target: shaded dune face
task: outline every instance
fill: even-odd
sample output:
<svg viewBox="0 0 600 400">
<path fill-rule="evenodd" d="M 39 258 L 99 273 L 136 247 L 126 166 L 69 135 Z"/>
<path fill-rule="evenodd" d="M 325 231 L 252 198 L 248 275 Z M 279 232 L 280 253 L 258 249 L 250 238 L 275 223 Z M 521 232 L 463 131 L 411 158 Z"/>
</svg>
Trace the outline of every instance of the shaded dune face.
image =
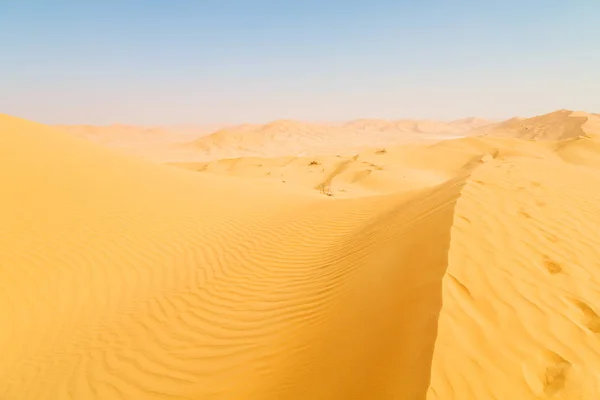
<svg viewBox="0 0 600 400">
<path fill-rule="evenodd" d="M 597 190 L 600 179 L 598 170 L 552 158 L 542 159 L 512 157 L 491 161 L 474 170 L 456 205 L 447 272 L 443 280 L 443 307 L 440 317 L 428 398 L 435 399 L 459 398 L 592 399 L 599 396 L 596 364 L 600 358 L 600 346 L 598 342 L 598 308 L 600 304 L 600 283 L 598 272 L 600 256 L 597 227 L 600 222 L 600 207 Z M 572 158 L 588 138 L 564 145 L 573 147 Z M 584 161 L 591 157 L 586 151 Z"/>
<path fill-rule="evenodd" d="M 288 195 L 260 185 L 260 193 L 244 182 L 201 176 L 116 155 L 37 124 L 2 117 L 2 178 L 12 189 L 4 199 L 1 236 L 2 314 L 8 317 L 0 332 L 3 359 L 0 363 L 0 395 L 8 399 L 77 398 L 347 398 L 354 395 L 412 393 L 425 396 L 441 299 L 441 281 L 446 265 L 453 209 L 463 178 L 423 192 L 333 203 L 319 196 Z M 391 320 L 385 313 L 399 315 Z"/>
<path fill-rule="evenodd" d="M 451 140 L 428 145 L 373 147 L 350 156 L 260 158 L 259 157 L 176 165 L 185 168 L 159 165 L 117 153 L 45 126 L 0 115 L 0 182 L 4 185 L 0 210 L 0 399 L 600 399 L 596 365 L 600 359 L 600 147 L 592 118 L 580 125 L 581 113 L 561 112 L 553 117 L 576 119 L 585 136 L 566 133 L 570 139 L 499 137 L 494 135 Z M 294 130 L 295 124 L 284 120 L 268 128 Z M 333 189 L 328 193 L 320 190 L 325 183 Z M 548 125 L 540 116 L 536 126 Z"/>
</svg>

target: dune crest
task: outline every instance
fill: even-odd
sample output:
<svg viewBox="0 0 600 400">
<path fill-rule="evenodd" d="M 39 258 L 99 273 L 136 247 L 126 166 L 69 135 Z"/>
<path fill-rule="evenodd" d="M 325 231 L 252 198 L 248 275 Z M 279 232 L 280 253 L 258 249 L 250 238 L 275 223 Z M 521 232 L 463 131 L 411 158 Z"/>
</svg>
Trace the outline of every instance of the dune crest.
<svg viewBox="0 0 600 400">
<path fill-rule="evenodd" d="M 220 154 L 219 142 L 233 153 L 261 138 L 262 155 L 281 152 L 283 157 L 242 157 L 161 165 L 118 152 L 43 125 L 0 114 L 0 177 L 6 189 L 0 214 L 0 355 L 0 399 L 8 399 L 394 399 L 599 399 L 600 385 L 595 366 L 600 358 L 600 247 L 599 224 L 600 144 L 596 115 L 563 110 L 545 116 L 509 121 L 473 130 L 488 134 L 402 146 L 379 135 L 382 146 L 365 147 L 345 155 L 297 155 L 297 141 L 326 140 L 326 136 L 294 121 L 277 121 L 269 126 L 224 130 L 201 143 Z M 409 122 L 406 126 L 424 131 L 433 125 Z M 467 119 L 460 126 L 481 123 Z"/>
<path fill-rule="evenodd" d="M 12 190 L 4 200 L 0 241 L 2 296 L 0 306 L 6 322 L 0 330 L 0 398 L 180 398 L 257 399 L 349 397 L 356 393 L 409 393 L 425 396 L 431 359 L 454 205 L 464 177 L 426 191 L 338 202 L 319 195 L 286 194 L 270 187 L 186 172 L 119 155 L 41 125 L 3 116 L 0 121 L 3 144 L 1 158 L 2 179 Z M 376 340 L 379 349 L 359 349 L 364 340 Z M 382 307 L 403 317 L 392 320 L 379 313 Z M 377 370 L 363 369 L 364 364 L 381 365 Z"/>
<path fill-rule="evenodd" d="M 600 280 L 598 274 L 599 238 L 596 227 L 600 222 L 600 205 L 596 200 L 600 175 L 597 170 L 586 169 L 560 161 L 523 158 L 505 158 L 486 163 L 474 171 L 457 204 L 451 236 L 449 263 L 443 286 L 444 305 L 440 317 L 428 399 L 468 398 L 563 399 L 593 399 L 600 395 L 595 366 L 600 358 L 598 306 L 600 302 Z"/>
<path fill-rule="evenodd" d="M 547 114 L 525 119 L 519 118 L 514 118 L 495 125 L 491 125 L 472 132 L 472 134 L 483 134 L 491 136 L 511 137 L 523 139 L 553 141 L 571 139 L 586 136 L 592 134 L 600 134 L 600 116 L 582 112 L 575 112 L 568 110 L 559 110 L 554 112 Z"/>
</svg>

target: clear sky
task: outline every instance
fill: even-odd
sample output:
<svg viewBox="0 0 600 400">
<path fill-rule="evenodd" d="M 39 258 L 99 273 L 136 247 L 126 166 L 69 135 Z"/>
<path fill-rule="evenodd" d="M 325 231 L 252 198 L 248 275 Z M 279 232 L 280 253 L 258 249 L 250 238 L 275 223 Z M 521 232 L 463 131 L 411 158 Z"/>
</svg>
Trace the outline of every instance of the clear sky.
<svg viewBox="0 0 600 400">
<path fill-rule="evenodd" d="M 264 122 L 281 118 L 336 121 L 358 118 L 417 118 L 452 119 L 475 115 L 496 118 L 539 114 L 563 108 L 600 112 L 600 0 L 583 0 L 385 0 L 279 0 L 97 0 L 0 0 L 0 112 L 47 123 L 134 124 L 215 123 Z"/>
</svg>

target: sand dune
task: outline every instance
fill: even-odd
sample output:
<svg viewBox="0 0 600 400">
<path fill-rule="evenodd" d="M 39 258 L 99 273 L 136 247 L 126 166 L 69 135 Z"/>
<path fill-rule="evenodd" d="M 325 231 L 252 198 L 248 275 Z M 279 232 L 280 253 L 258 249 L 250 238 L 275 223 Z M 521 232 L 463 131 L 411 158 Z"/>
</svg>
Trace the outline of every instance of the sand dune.
<svg viewBox="0 0 600 400">
<path fill-rule="evenodd" d="M 153 126 L 143 126 L 116 124 L 102 126 L 98 125 L 55 125 L 54 127 L 60 130 L 92 141 L 100 144 L 113 145 L 117 147 L 121 146 L 125 143 L 136 142 L 147 143 L 157 141 L 161 141 L 165 142 L 189 139 L 190 135 L 196 137 L 213 132 L 216 129 L 223 128 L 219 125 L 195 125 Z"/>
<path fill-rule="evenodd" d="M 181 125 L 159 126 L 144 126 L 114 124 L 105 126 L 85 125 L 54 125 L 57 129 L 75 136 L 83 138 L 106 147 L 115 149 L 121 152 L 159 162 L 194 159 L 196 153 L 190 151 L 183 146 L 193 140 L 213 132 L 217 129 L 223 128 L 223 125 Z"/>
<path fill-rule="evenodd" d="M 579 144 L 574 142 L 567 146 L 565 142 L 545 145 L 511 138 L 493 137 L 469 137 L 460 139 L 440 141 L 433 144 L 418 144 L 370 149 L 346 156 L 282 157 L 273 158 L 255 157 L 247 157 L 224 159 L 207 162 L 182 162 L 169 164 L 183 169 L 220 175 L 254 179 L 283 187 L 291 185 L 341 198 L 358 197 L 395 193 L 438 185 L 454 177 L 470 159 L 490 153 L 495 153 L 505 157 L 511 156 L 554 159 L 559 160 L 568 158 L 568 154 Z M 583 159 L 579 151 L 572 159 L 577 160 Z M 590 163 L 597 159 L 592 153 Z M 582 146 L 588 149 L 587 143 Z"/>
<path fill-rule="evenodd" d="M 399 120 L 395 121 L 360 119 L 344 125 L 350 128 L 359 128 L 364 130 L 383 131 L 391 131 L 401 133 L 415 133 L 438 134 L 461 134 L 469 130 L 490 124 L 491 121 L 479 118 L 467 118 L 448 122 L 420 120 Z"/>
<path fill-rule="evenodd" d="M 338 202 L 324 196 L 293 193 L 236 180 L 189 173 L 118 155 L 34 123 L 5 117 L 1 118 L 3 183 L 12 189 L 3 201 L 1 240 L 2 315 L 8 316 L 0 331 L 3 358 L 0 364 L 0 397 L 5 398 L 257 398 L 346 398 L 355 393 L 395 392 L 425 395 L 440 303 L 441 277 L 445 268 L 453 210 L 464 176 L 428 191 Z M 378 350 L 352 350 L 370 338 L 378 337 Z M 404 317 L 391 320 L 378 313 L 382 307 Z M 380 365 L 381 370 L 364 370 L 366 364 Z"/>
<path fill-rule="evenodd" d="M 347 155 L 373 147 L 414 143 L 430 143 L 459 136 L 475 128 L 490 124 L 487 120 L 476 118 L 467 118 L 460 120 L 445 122 L 409 120 L 392 121 L 378 120 L 358 120 L 343 124 L 323 123 L 311 123 L 289 120 L 277 120 L 264 125 L 252 124 L 225 127 L 216 125 L 182 126 L 159 126 L 153 127 L 116 124 L 104 126 L 76 125 L 60 125 L 54 126 L 60 130 L 107 147 L 162 163 L 175 162 L 213 161 L 226 158 L 247 157 L 268 157 L 330 155 L 335 154 Z"/>
<path fill-rule="evenodd" d="M 286 120 L 275 121 L 265 125 L 246 125 L 239 127 L 228 128 L 200 138 L 191 143 L 192 147 L 200 152 L 201 157 L 206 161 L 211 160 L 244 156 L 275 157 L 292 155 L 299 156 L 329 155 L 337 153 L 346 155 L 372 147 L 431 142 L 465 133 L 477 127 L 489 124 L 485 119 L 469 118 L 450 122 L 422 121 L 407 120 L 393 121 L 363 119 L 342 124 L 308 123 Z"/>
<path fill-rule="evenodd" d="M 552 113 L 525 119 L 521 118 L 514 118 L 495 125 L 484 126 L 471 132 L 471 134 L 483 134 L 491 136 L 499 136 L 533 140 L 546 140 L 553 141 L 571 139 L 589 135 L 590 134 L 600 134 L 600 116 L 593 114 L 581 112 L 575 112 L 568 110 L 560 110 Z"/>
<path fill-rule="evenodd" d="M 366 150 L 351 156 L 282 157 L 274 158 L 247 157 L 218 160 L 210 162 L 182 163 L 171 163 L 171 165 L 190 170 L 228 176 L 250 178 L 280 186 L 297 186 L 312 191 L 331 195 L 337 198 L 358 197 L 395 193 L 435 186 L 447 181 L 457 174 L 461 168 L 474 157 L 483 154 L 477 149 L 455 151 L 429 146 L 418 146 L 415 145 Z"/>
<path fill-rule="evenodd" d="M 441 313 L 429 397 L 437 399 L 456 398 L 545 398 L 588 399 L 597 398 L 599 394 L 596 364 L 600 358 L 598 305 L 600 300 L 600 283 L 597 272 L 600 258 L 596 226 L 600 221 L 600 207 L 597 189 L 600 177 L 596 171 L 549 160 L 521 158 L 504 158 L 486 163 L 474 171 L 457 205 L 452 232 L 448 271 L 444 278 L 444 306 Z"/>
<path fill-rule="evenodd" d="M 400 146 L 393 141 L 345 155 L 298 156 L 298 143 L 325 140 L 315 129 L 290 121 L 242 128 L 251 138 L 232 139 L 231 131 L 201 142 L 216 154 L 239 148 L 238 158 L 163 166 L 119 153 L 44 125 L 0 115 L 0 177 L 6 189 L 0 209 L 0 316 L 0 399 L 598 399 L 600 383 L 596 365 L 600 359 L 600 238 L 596 228 L 600 223 L 600 147 L 593 115 L 560 111 L 547 117 L 486 127 L 489 135 Z M 289 152 L 277 157 L 243 157 L 242 147 L 264 137 L 264 154 Z"/>
</svg>

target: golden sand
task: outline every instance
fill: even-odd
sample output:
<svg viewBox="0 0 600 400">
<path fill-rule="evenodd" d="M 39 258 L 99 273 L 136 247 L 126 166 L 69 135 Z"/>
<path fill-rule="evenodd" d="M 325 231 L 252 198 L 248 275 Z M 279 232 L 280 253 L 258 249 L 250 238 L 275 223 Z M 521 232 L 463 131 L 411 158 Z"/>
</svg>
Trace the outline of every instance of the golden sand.
<svg viewBox="0 0 600 400">
<path fill-rule="evenodd" d="M 0 114 L 0 181 L 3 187 L 0 222 L 0 399 L 299 399 L 599 399 L 600 395 L 600 144 L 595 115 L 562 111 L 545 116 L 473 128 L 484 136 L 404 145 L 378 145 L 345 155 L 280 155 L 269 152 L 278 144 L 257 144 L 253 149 L 267 148 L 262 156 L 160 165 L 112 150 L 43 125 Z M 294 143 L 298 124 L 278 122 L 275 129 Z M 213 156 L 234 154 L 239 142 L 225 137 L 221 150 L 213 150 Z"/>
</svg>

